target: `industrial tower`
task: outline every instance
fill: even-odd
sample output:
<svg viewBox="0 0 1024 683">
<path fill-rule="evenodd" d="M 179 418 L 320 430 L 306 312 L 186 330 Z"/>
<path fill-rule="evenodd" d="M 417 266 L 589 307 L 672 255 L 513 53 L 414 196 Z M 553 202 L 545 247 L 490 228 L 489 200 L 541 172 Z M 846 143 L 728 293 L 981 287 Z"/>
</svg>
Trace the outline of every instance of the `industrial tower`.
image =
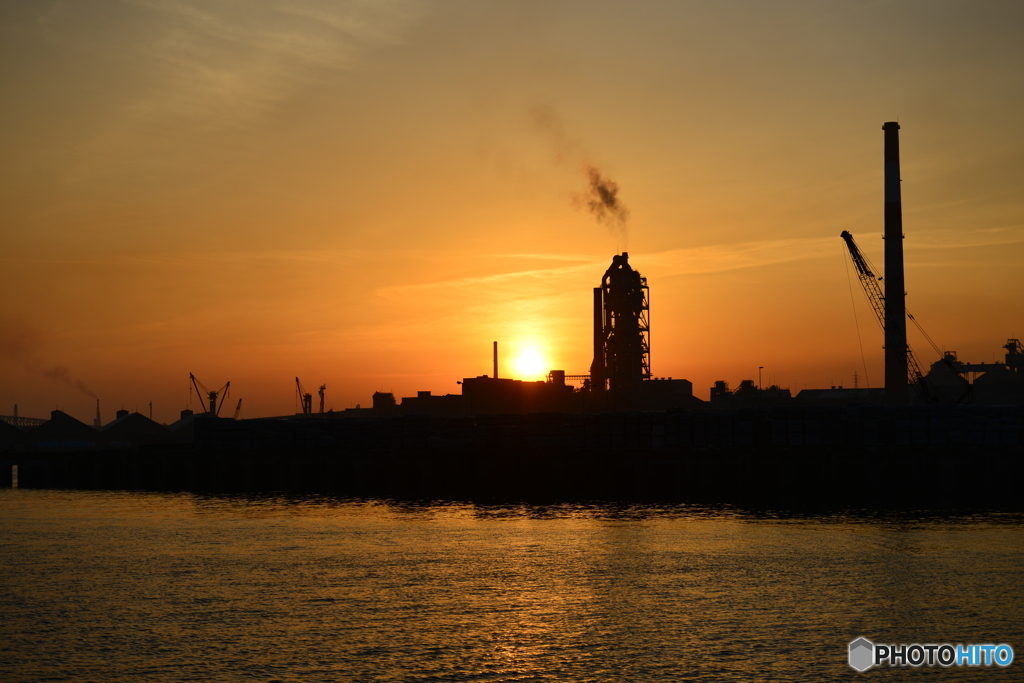
<svg viewBox="0 0 1024 683">
<path fill-rule="evenodd" d="M 887 402 L 894 405 L 907 405 L 909 401 L 908 368 L 908 357 L 903 250 L 902 209 L 900 184 L 899 123 L 887 122 L 883 124 L 884 138 L 884 267 L 885 289 L 884 307 L 885 325 L 885 390 Z"/>
<path fill-rule="evenodd" d="M 613 256 L 612 263 L 603 276 L 601 286 L 594 289 L 594 356 L 591 368 L 591 389 L 598 393 L 610 391 L 613 404 L 637 395 L 643 381 L 650 378 L 649 305 L 649 291 L 646 279 L 628 265 L 628 252 Z"/>
</svg>

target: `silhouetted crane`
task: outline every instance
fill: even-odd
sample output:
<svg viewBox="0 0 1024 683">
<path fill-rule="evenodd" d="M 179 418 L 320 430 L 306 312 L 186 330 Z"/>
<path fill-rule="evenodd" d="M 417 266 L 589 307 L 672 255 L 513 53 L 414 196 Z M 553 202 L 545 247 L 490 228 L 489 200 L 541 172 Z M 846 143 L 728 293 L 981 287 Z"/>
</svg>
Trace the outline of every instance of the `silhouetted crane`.
<svg viewBox="0 0 1024 683">
<path fill-rule="evenodd" d="M 242 403 L 242 398 L 239 398 L 234 414 L 234 419 L 239 419 L 240 412 Z"/>
<path fill-rule="evenodd" d="M 200 398 L 205 394 L 209 402 L 209 408 L 207 412 L 211 415 L 218 416 L 221 407 L 229 394 L 230 380 L 222 387 L 216 391 L 211 391 L 200 382 L 197 379 L 194 374 L 190 373 L 190 378 L 196 390 L 197 394 Z M 218 403 L 218 396 L 220 396 L 220 402 Z"/>
<path fill-rule="evenodd" d="M 312 413 L 312 395 L 305 392 L 298 377 L 296 377 L 295 380 L 298 393 L 301 403 L 303 414 L 307 415 Z"/>
<path fill-rule="evenodd" d="M 886 329 L 885 318 L 885 297 L 879 283 L 883 278 L 875 275 L 866 257 L 862 254 L 851 233 L 844 231 L 840 235 L 846 243 L 866 297 L 874 310 L 877 321 L 883 331 L 886 346 L 891 343 Z M 920 391 L 925 402 L 936 400 L 935 389 L 925 378 L 915 355 L 908 342 L 906 346 L 908 375 L 908 382 Z M 941 358 L 942 353 L 909 311 L 905 311 L 906 315 L 918 328 Z"/>
<path fill-rule="evenodd" d="M 326 384 L 324 384 L 319 387 L 318 391 L 319 397 L 319 412 L 324 414 L 324 406 L 325 398 Z"/>
</svg>

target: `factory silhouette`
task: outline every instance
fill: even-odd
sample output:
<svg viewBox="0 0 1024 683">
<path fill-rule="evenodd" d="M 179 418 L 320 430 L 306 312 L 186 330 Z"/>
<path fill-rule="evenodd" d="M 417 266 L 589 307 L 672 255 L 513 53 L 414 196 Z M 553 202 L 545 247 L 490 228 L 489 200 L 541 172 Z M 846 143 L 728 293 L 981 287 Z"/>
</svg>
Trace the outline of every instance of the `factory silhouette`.
<svg viewBox="0 0 1024 683">
<path fill-rule="evenodd" d="M 615 256 L 593 293 L 593 358 L 589 374 L 571 375 L 562 370 L 551 370 L 545 381 L 525 381 L 499 377 L 499 344 L 494 342 L 494 374 L 464 378 L 461 382 L 462 394 L 436 396 L 427 390 L 397 402 L 392 393 L 376 392 L 371 409 L 350 409 L 344 412 L 383 415 L 421 414 L 448 417 L 488 414 L 568 413 L 695 408 L 704 403 L 693 396 L 692 384 L 686 379 L 656 378 L 651 376 L 648 284 L 646 279 L 630 266 L 627 252 Z"/>
<path fill-rule="evenodd" d="M 190 375 L 191 383 L 208 408 L 202 413 L 185 410 L 175 424 L 163 426 L 140 414 L 121 410 L 114 421 L 103 426 L 98 408 L 93 427 L 55 410 L 47 420 L 0 415 L 0 473 L 20 485 L 251 490 L 325 490 L 357 495 L 457 496 L 646 497 L 723 501 L 756 495 L 862 499 L 861 479 L 849 474 L 865 466 L 887 468 L 905 488 L 874 488 L 873 495 L 903 496 L 908 491 L 959 500 L 1005 495 L 1011 501 L 1024 473 L 1024 348 L 1016 338 L 1005 342 L 1005 363 L 963 363 L 951 352 L 942 352 L 926 373 L 907 342 L 898 123 L 884 124 L 885 273 L 880 277 L 848 231 L 841 234 L 881 329 L 885 351 L 885 388 L 834 387 L 799 392 L 745 380 L 733 391 L 724 380 L 714 383 L 708 403 L 695 397 L 689 380 L 654 377 L 651 368 L 649 285 L 624 252 L 615 256 L 593 291 L 593 355 L 588 374 L 551 370 L 544 381 L 522 381 L 499 376 L 499 342 L 493 342 L 493 374 L 463 378 L 459 394 L 435 395 L 426 390 L 400 399 L 385 391 L 373 394 L 371 407 L 324 412 L 325 385 L 319 386 L 319 412 L 298 377 L 299 414 L 239 421 L 240 399 L 232 419 L 220 417 L 231 382 L 213 392 Z M 600 216 L 625 216 L 612 184 L 594 172 Z M 994 482 L 983 473 L 999 470 L 1004 476 Z"/>
<path fill-rule="evenodd" d="M 398 402 L 392 393 L 377 392 L 369 409 L 354 409 L 376 415 L 429 415 L 450 417 L 483 414 L 523 414 L 545 412 L 594 412 L 772 405 L 817 405 L 880 404 L 892 406 L 944 403 L 995 405 L 1024 404 L 1024 347 L 1018 339 L 1007 339 L 1005 363 L 961 363 L 954 352 L 935 350 L 939 356 L 925 375 L 907 339 L 898 123 L 884 123 L 884 276 L 878 276 L 848 231 L 841 232 L 864 291 L 883 331 L 885 358 L 885 388 L 836 388 L 803 390 L 796 398 L 786 389 L 743 380 L 734 392 L 723 379 L 711 389 L 710 406 L 693 396 L 692 385 L 687 379 L 655 378 L 651 371 L 649 287 L 645 278 L 629 264 L 629 253 L 616 254 L 593 293 L 593 358 L 588 375 L 567 375 L 564 370 L 551 370 L 546 382 L 528 382 L 499 378 L 498 342 L 494 342 L 494 375 L 462 379 L 462 394 L 437 396 L 426 390 Z M 592 195 L 585 201 L 600 221 L 623 227 L 627 213 L 617 198 L 617 186 L 588 166 Z M 303 402 L 305 415 L 311 412 L 308 393 Z M 566 382 L 582 382 L 576 388 Z M 321 386 L 321 414 L 323 410 L 323 390 Z"/>
</svg>

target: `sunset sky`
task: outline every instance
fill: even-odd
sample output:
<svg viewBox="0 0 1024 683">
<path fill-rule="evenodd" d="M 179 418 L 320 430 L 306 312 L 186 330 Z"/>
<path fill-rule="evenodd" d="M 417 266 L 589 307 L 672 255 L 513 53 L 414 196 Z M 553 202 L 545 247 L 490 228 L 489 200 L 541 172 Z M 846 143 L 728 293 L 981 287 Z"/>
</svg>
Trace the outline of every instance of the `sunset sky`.
<svg viewBox="0 0 1024 683">
<path fill-rule="evenodd" d="M 503 375 L 540 379 L 514 370 L 517 356 L 533 353 L 546 368 L 585 374 L 591 361 L 591 292 L 617 251 L 628 250 L 631 264 L 650 281 L 653 374 L 689 379 L 702 399 L 714 381 L 762 377 L 792 390 L 882 382 L 881 335 L 855 279 L 839 233 L 848 229 L 877 266 L 882 266 L 882 123 L 900 121 L 908 307 L 939 345 L 972 362 L 1000 360 L 1007 337 L 1024 337 L 1024 5 L 1015 1 L 540 2 L 256 0 L 5 0 L 0 6 L 0 414 L 46 417 L 55 407 L 90 422 L 99 396 L 106 421 L 122 406 L 170 423 L 189 402 L 189 372 L 213 389 L 231 380 L 228 415 L 241 397 L 243 418 L 296 412 L 294 377 L 312 391 L 326 382 L 328 408 L 368 406 L 373 391 L 459 393 L 458 379 L 491 372 L 491 342 L 500 341 Z M 630 216 L 624 230 L 609 230 L 584 208 L 588 164 L 615 182 Z M 909 338 L 925 367 L 937 357 L 914 330 Z"/>
</svg>

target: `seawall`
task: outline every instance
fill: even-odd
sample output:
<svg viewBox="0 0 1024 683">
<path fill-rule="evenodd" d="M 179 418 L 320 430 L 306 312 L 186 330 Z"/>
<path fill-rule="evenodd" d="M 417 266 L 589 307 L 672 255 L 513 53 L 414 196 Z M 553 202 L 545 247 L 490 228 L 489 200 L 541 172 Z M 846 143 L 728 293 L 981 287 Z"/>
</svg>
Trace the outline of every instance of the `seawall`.
<svg viewBox="0 0 1024 683">
<path fill-rule="evenodd" d="M 918 406 L 902 408 L 860 406 L 843 408 L 775 407 L 712 411 L 478 416 L 474 418 L 433 418 L 429 417 L 261 420 L 196 419 L 194 447 L 180 450 L 30 452 L 0 454 L 0 463 L 18 465 L 19 486 L 248 492 L 283 491 L 409 499 L 620 500 L 724 503 L 803 504 L 1016 505 L 1024 479 L 1024 407 Z"/>
</svg>

